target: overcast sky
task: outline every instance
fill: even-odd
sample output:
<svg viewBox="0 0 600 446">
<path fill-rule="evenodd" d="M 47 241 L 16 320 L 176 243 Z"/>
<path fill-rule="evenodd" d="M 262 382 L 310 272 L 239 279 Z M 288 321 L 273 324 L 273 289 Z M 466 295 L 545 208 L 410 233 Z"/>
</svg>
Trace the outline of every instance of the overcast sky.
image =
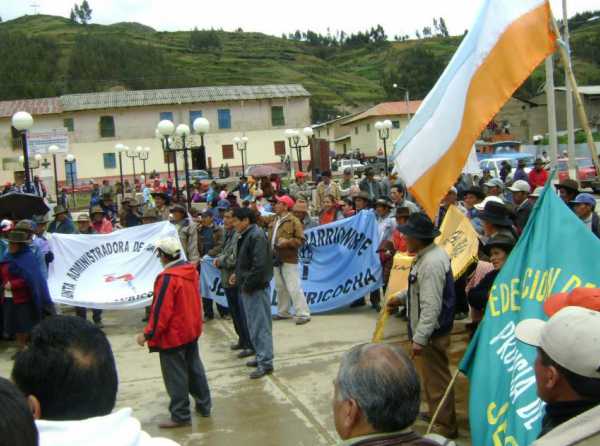
<svg viewBox="0 0 600 446">
<path fill-rule="evenodd" d="M 307 0 L 301 1 L 279 0 L 221 0 L 206 2 L 198 0 L 88 0 L 93 10 L 92 23 L 107 24 L 125 21 L 142 23 L 158 30 L 189 30 L 195 28 L 222 28 L 230 32 L 240 27 L 245 31 L 256 31 L 279 36 L 283 33 L 309 29 L 325 34 L 329 28 L 333 34 L 337 29 L 353 33 L 381 23 L 389 37 L 399 34 L 414 34 L 415 30 L 431 24 L 432 17 L 444 17 L 451 34 L 462 34 L 469 26 L 482 0 L 381 0 L 377 2 L 356 3 L 345 0 Z M 67 16 L 75 0 L 0 0 L 0 17 L 6 21 L 34 11 L 34 4 L 38 13 Z M 569 16 L 582 11 L 600 9 L 599 0 L 569 0 Z M 550 0 L 556 15 L 562 16 L 562 0 Z"/>
</svg>

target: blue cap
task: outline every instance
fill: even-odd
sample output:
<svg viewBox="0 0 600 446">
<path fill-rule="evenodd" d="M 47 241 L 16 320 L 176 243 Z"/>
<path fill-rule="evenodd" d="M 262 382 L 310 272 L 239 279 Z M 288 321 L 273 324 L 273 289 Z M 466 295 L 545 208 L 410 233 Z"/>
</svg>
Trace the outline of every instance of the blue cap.
<svg viewBox="0 0 600 446">
<path fill-rule="evenodd" d="M 230 202 L 226 200 L 219 200 L 217 204 L 217 208 L 220 209 L 229 209 L 230 207 Z"/>
<path fill-rule="evenodd" d="M 579 193 L 573 201 L 571 201 L 571 204 L 586 204 L 592 206 L 592 208 L 595 208 L 596 204 L 596 199 L 591 194 L 587 193 Z"/>
</svg>

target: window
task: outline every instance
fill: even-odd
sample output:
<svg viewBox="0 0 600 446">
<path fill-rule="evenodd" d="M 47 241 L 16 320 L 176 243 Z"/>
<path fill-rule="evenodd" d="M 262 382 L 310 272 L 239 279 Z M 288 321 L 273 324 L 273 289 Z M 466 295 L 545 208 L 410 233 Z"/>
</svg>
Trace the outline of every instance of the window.
<svg viewBox="0 0 600 446">
<path fill-rule="evenodd" d="M 115 127 L 114 120 L 113 116 L 100 116 L 100 137 L 115 137 Z"/>
<path fill-rule="evenodd" d="M 330 130 L 328 126 L 326 129 L 326 135 L 329 136 L 330 134 Z"/>
<path fill-rule="evenodd" d="M 219 109 L 218 112 L 218 121 L 219 129 L 230 129 L 231 127 L 231 117 L 230 110 L 228 109 Z"/>
<path fill-rule="evenodd" d="M 103 155 L 103 159 L 104 169 L 112 169 L 116 168 L 116 157 L 115 153 L 104 153 Z"/>
<path fill-rule="evenodd" d="M 370 123 L 367 123 L 366 126 L 366 132 L 370 132 L 371 128 Z"/>
<path fill-rule="evenodd" d="M 23 145 L 22 144 L 22 137 L 19 131 L 13 126 L 11 126 L 11 134 L 12 148 L 13 150 L 22 149 Z"/>
<path fill-rule="evenodd" d="M 285 141 L 274 141 L 274 151 L 275 155 L 285 155 L 286 153 L 286 148 Z"/>
<path fill-rule="evenodd" d="M 74 130 L 74 119 L 72 118 L 66 118 L 64 119 L 63 120 L 63 127 L 67 129 L 68 132 L 73 132 Z"/>
<path fill-rule="evenodd" d="M 399 129 L 400 127 L 400 121 L 398 120 L 393 120 L 392 123 L 392 127 L 395 129 Z"/>
<path fill-rule="evenodd" d="M 355 135 L 358 135 L 359 133 L 359 128 L 357 127 L 355 127 L 354 130 Z"/>
<path fill-rule="evenodd" d="M 230 145 L 222 145 L 222 158 L 225 159 L 234 159 L 234 152 L 233 145 L 229 144 Z"/>
<path fill-rule="evenodd" d="M 196 119 L 201 117 L 203 116 L 202 111 L 191 111 L 189 112 L 190 128 L 194 129 L 193 128 L 193 124 Z"/>
<path fill-rule="evenodd" d="M 285 122 L 283 106 L 272 106 L 271 109 L 271 114 L 272 126 L 284 126 Z"/>
<path fill-rule="evenodd" d="M 172 122 L 174 121 L 172 112 L 160 112 L 159 117 L 160 120 L 168 120 Z"/>
</svg>

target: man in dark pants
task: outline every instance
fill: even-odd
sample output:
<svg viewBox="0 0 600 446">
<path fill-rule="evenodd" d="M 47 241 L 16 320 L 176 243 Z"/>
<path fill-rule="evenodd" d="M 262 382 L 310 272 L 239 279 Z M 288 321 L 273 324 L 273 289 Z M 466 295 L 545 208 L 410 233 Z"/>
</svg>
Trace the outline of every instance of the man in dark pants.
<svg viewBox="0 0 600 446">
<path fill-rule="evenodd" d="M 221 270 L 221 284 L 225 292 L 229 308 L 233 321 L 235 331 L 238 336 L 238 340 L 235 344 L 231 345 L 231 350 L 241 350 L 238 355 L 239 359 L 254 355 L 246 320 L 245 312 L 240 299 L 238 286 L 229 285 L 229 280 L 231 276 L 235 272 L 236 262 L 237 246 L 239 235 L 235 230 L 233 223 L 233 210 L 229 209 L 224 212 L 224 241 L 223 248 L 214 261 L 214 265 Z"/>
<path fill-rule="evenodd" d="M 148 323 L 143 332 L 137 336 L 137 342 L 141 347 L 147 342 L 150 350 L 159 352 L 164 383 L 171 400 L 169 406 L 171 417 L 158 425 L 162 428 L 173 428 L 192 424 L 189 405 L 189 393 L 193 396 L 197 412 L 203 417 L 209 417 L 211 410 L 211 397 L 205 372 L 198 350 L 198 340 L 202 330 L 202 308 L 199 290 L 199 276 L 195 266 L 181 259 L 181 246 L 178 240 L 172 237 L 160 240 L 155 244 L 157 255 L 165 270 L 157 276 L 154 286 L 154 296 Z"/>
<path fill-rule="evenodd" d="M 273 372 L 273 349 L 270 287 L 270 282 L 273 276 L 272 256 L 265 233 L 256 224 L 256 216 L 250 208 L 235 208 L 234 213 L 234 226 L 239 235 L 235 274 L 231 276 L 229 283 L 239 287 L 243 307 L 245 311 L 251 341 L 256 353 L 256 359 L 248 362 L 247 367 L 256 367 L 255 371 L 250 374 L 250 379 L 257 379 Z"/>
<path fill-rule="evenodd" d="M 97 233 L 91 225 L 91 221 L 89 216 L 87 213 L 83 213 L 78 216 L 77 221 L 77 233 L 80 234 L 92 235 Z M 100 328 L 104 328 L 102 321 L 102 309 L 92 309 L 92 315 L 94 323 Z M 87 308 L 83 307 L 75 307 L 76 316 L 86 319 L 87 317 Z"/>
</svg>

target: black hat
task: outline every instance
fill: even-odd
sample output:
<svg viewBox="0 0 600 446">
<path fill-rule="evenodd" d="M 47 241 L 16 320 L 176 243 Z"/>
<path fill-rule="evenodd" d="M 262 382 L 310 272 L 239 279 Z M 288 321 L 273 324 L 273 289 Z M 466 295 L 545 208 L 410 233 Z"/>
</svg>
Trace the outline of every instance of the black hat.
<svg viewBox="0 0 600 446">
<path fill-rule="evenodd" d="M 12 230 L 7 234 L 6 239 L 8 242 L 17 243 L 27 244 L 30 243 L 31 239 L 30 238 L 30 234 L 27 233 L 23 231 L 16 230 Z"/>
<path fill-rule="evenodd" d="M 162 191 L 155 191 L 157 192 L 153 192 L 150 194 L 154 197 L 160 197 L 164 199 L 167 204 L 171 203 L 170 202 L 170 197 L 166 192 Z"/>
<path fill-rule="evenodd" d="M 497 247 L 503 249 L 506 253 L 510 253 L 514 247 L 516 243 L 515 239 L 511 236 L 504 234 L 497 234 L 489 239 L 483 248 L 484 252 L 489 256 L 492 248 Z"/>
<path fill-rule="evenodd" d="M 380 206 L 384 206 L 390 209 L 392 208 L 392 204 L 389 200 L 380 198 L 375 201 L 375 207 Z"/>
<path fill-rule="evenodd" d="M 184 214 L 188 213 L 187 212 L 186 208 L 182 205 L 178 204 L 174 204 L 170 209 L 171 212 L 180 212 Z"/>
<path fill-rule="evenodd" d="M 481 188 L 477 186 L 473 186 L 464 193 L 465 196 L 469 194 L 475 195 L 477 198 L 482 200 L 485 198 L 485 194 Z"/>
<path fill-rule="evenodd" d="M 504 204 L 492 201 L 489 201 L 485 206 L 484 210 L 480 212 L 478 216 L 482 221 L 486 221 L 500 227 L 506 227 L 508 228 L 512 227 L 512 222 L 508 216 L 508 210 Z"/>
<path fill-rule="evenodd" d="M 440 235 L 440 231 L 435 228 L 433 223 L 429 217 L 426 214 L 419 212 L 410 215 L 406 224 L 398 226 L 399 231 L 409 237 L 417 239 L 433 239 Z"/>
<path fill-rule="evenodd" d="M 557 190 L 563 189 L 574 192 L 576 194 L 580 193 L 579 192 L 579 185 L 577 181 L 569 178 L 567 178 L 560 182 L 556 187 Z"/>
<path fill-rule="evenodd" d="M 410 209 L 407 207 L 397 207 L 395 212 L 395 216 L 398 217 L 406 217 L 406 218 L 410 216 Z"/>
<path fill-rule="evenodd" d="M 364 191 L 360 191 L 354 198 L 354 200 L 358 199 L 362 199 L 366 201 L 366 202 L 370 202 L 369 194 L 368 193 Z"/>
</svg>

